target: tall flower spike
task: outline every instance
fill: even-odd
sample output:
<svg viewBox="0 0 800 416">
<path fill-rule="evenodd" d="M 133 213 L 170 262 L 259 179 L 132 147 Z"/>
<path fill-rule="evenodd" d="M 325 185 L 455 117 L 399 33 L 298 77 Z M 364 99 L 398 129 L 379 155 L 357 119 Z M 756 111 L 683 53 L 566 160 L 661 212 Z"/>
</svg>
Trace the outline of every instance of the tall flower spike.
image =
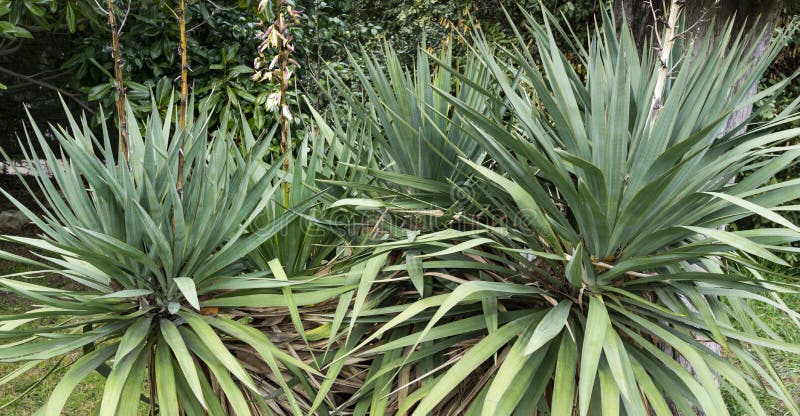
<svg viewBox="0 0 800 416">
<path fill-rule="evenodd" d="M 275 12 L 273 22 L 257 37 L 264 40 L 259 44 L 258 55 L 253 65 L 257 71 L 264 70 L 264 65 L 267 61 L 265 55 L 269 49 L 274 54 L 267 67 L 256 79 L 262 81 L 275 82 L 277 91 L 270 94 L 265 104 L 267 111 L 279 110 L 277 115 L 280 126 L 280 149 L 284 156 L 283 167 L 287 173 L 289 169 L 289 125 L 293 118 L 287 99 L 287 94 L 294 71 L 292 66 L 297 67 L 297 62 L 290 56 L 294 51 L 292 28 L 300 24 L 300 18 L 301 12 L 295 9 L 293 2 L 286 0 L 273 0 L 273 7 Z M 283 187 L 285 204 L 289 206 L 289 186 L 286 182 Z M 264 11 L 268 4 L 266 0 L 262 0 L 259 4 L 259 11 Z"/>
</svg>

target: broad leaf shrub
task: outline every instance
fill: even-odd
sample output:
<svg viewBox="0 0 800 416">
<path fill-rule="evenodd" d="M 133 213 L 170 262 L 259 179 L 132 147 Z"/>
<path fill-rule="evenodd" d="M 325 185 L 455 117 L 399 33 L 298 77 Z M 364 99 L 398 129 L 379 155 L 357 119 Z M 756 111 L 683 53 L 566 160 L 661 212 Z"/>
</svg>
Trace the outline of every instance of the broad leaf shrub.
<svg viewBox="0 0 800 416">
<path fill-rule="evenodd" d="M 384 268 L 387 279 L 361 280 L 375 306 L 356 300 L 352 316 L 361 323 L 375 322 L 375 328 L 347 335 L 360 338 L 349 354 L 373 361 L 360 391 L 341 407 L 351 406 L 357 414 L 518 415 L 634 415 L 729 414 L 726 396 L 749 414 L 767 415 L 755 392 L 762 389 L 779 399 L 791 414 L 800 414 L 800 408 L 767 356 L 767 348 L 800 353 L 800 346 L 785 342 L 751 310 L 752 302 L 768 304 L 797 321 L 798 314 L 772 297 L 797 291 L 797 284 L 761 281 L 762 262 L 784 263 L 775 253 L 792 249 L 790 244 L 800 239 L 800 228 L 779 215 L 780 207 L 800 196 L 798 180 L 770 183 L 774 174 L 796 163 L 800 149 L 780 145 L 800 132 L 789 124 L 797 118 L 797 101 L 767 123 L 749 124 L 792 79 L 786 79 L 751 98 L 745 92 L 760 79 L 784 39 L 776 39 L 762 60 L 752 63 L 750 35 L 738 33 L 730 24 L 718 40 L 677 38 L 671 61 L 675 63 L 660 105 L 653 105 L 659 62 L 650 52 L 638 52 L 627 26 L 618 34 L 608 16 L 587 45 L 571 43 L 587 73 L 579 76 L 557 46 L 556 38 L 565 34 L 547 14 L 543 24 L 528 15 L 514 45 L 497 51 L 477 30 L 474 34 L 475 53 L 491 74 L 493 88 L 475 89 L 489 100 L 502 100 L 507 111 L 499 117 L 444 89 L 435 90 L 490 157 L 485 163 L 461 158 L 472 170 L 482 202 L 472 199 L 478 214 L 457 217 L 450 230 L 415 230 L 375 249 L 399 249 L 406 254 Z M 755 214 L 777 223 L 775 228 L 726 232 L 725 225 Z M 752 119 L 728 132 L 725 127 L 733 110 L 759 101 Z M 409 92 L 405 82 L 387 81 L 383 89 Z M 380 127 L 389 131 L 400 116 L 393 113 Z M 451 69 L 453 78 L 468 80 L 472 75 Z M 710 343 L 721 345 L 721 355 L 710 350 Z M 408 213 L 403 207 L 382 207 Z"/>
<path fill-rule="evenodd" d="M 29 247 L 38 255 L 34 260 L 3 252 L 2 258 L 30 264 L 34 271 L 0 277 L 1 288 L 33 302 L 29 312 L 0 316 L 0 361 L 21 363 L 20 370 L 3 379 L 5 383 L 25 373 L 44 360 L 63 357 L 67 369 L 39 414 L 58 415 L 76 385 L 95 370 L 106 376 L 98 412 L 102 415 L 136 415 L 140 398 L 161 415 L 193 414 L 302 414 L 314 399 L 315 391 L 305 389 L 319 372 L 314 363 L 297 358 L 236 313 L 238 295 L 262 296 L 273 301 L 283 299 L 283 289 L 294 284 L 271 272 L 252 272 L 243 259 L 298 218 L 298 214 L 316 202 L 313 198 L 297 204 L 290 210 L 273 207 L 283 181 L 278 178 L 280 163 L 268 164 L 263 161 L 269 139 L 244 152 L 238 149 L 231 132 L 219 131 L 209 137 L 206 112 L 188 122 L 185 131 L 176 130 L 170 108 L 163 120 L 155 109 L 143 126 L 135 123 L 131 112 L 129 134 L 130 163 L 117 159 L 107 131 L 97 140 L 83 119 L 82 126 L 70 117 L 70 129 L 52 129 L 55 143 L 51 144 L 35 125 L 28 139 L 28 160 L 36 166 L 36 181 L 41 191 L 40 216 L 16 201 L 4 191 L 41 231 L 40 238 L 2 237 Z M 73 280 L 75 289 L 56 289 L 37 283 L 38 277 L 57 276 Z M 308 304 L 325 300 L 325 290 L 294 288 Z M 185 160 L 183 195 L 176 187 L 178 152 L 182 141 Z M 289 378 L 302 378 L 305 382 L 293 390 Z M 49 176 L 39 160 L 46 160 L 53 176 Z M 286 301 L 276 302 L 285 309 Z"/>
</svg>

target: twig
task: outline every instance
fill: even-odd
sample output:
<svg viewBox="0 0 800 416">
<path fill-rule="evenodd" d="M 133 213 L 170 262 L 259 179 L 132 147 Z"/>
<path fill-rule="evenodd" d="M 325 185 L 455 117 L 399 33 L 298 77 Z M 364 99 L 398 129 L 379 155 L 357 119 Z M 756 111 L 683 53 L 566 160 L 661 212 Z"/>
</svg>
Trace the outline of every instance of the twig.
<svg viewBox="0 0 800 416">
<path fill-rule="evenodd" d="M 74 101 L 87 111 L 93 113 L 94 111 L 86 104 L 77 98 L 77 96 L 70 92 L 54 85 L 41 81 L 29 76 L 12 71 L 0 66 L 0 73 L 3 73 L 13 77 L 25 80 L 30 83 L 55 91 L 63 95 L 68 97 Z"/>
<path fill-rule="evenodd" d="M 71 73 L 70 71 L 64 72 L 55 73 L 45 76 L 44 74 L 53 72 L 55 71 L 45 71 L 38 74 L 33 75 L 29 76 L 32 78 L 36 78 L 43 82 L 47 82 L 51 80 L 60 78 Z M 12 85 L 7 85 L 7 91 L 17 90 L 26 88 L 31 83 L 27 81 L 23 81 Z"/>
<path fill-rule="evenodd" d="M 649 0 L 644 2 L 649 6 L 652 13 L 653 20 L 655 27 L 654 36 L 655 34 L 657 44 L 662 46 L 662 42 L 661 35 L 657 29 L 657 23 L 659 20 L 658 15 L 656 11 L 656 9 L 652 2 L 652 1 Z"/>
<path fill-rule="evenodd" d="M 122 20 L 120 24 L 119 25 L 119 31 L 121 32 L 124 27 L 130 12 L 132 0 L 128 0 L 127 7 Z"/>
<path fill-rule="evenodd" d="M 7 49 L 5 41 L 0 48 L 0 56 L 4 56 L 11 55 L 17 52 L 21 47 L 23 43 L 21 40 L 17 40 L 15 46 L 9 47 Z M 13 41 L 9 43 L 14 43 Z"/>
<path fill-rule="evenodd" d="M 102 7 L 98 0 L 93 0 L 94 2 L 94 3 L 100 11 L 100 13 L 104 15 L 108 15 L 109 13 L 109 11 Z"/>
</svg>

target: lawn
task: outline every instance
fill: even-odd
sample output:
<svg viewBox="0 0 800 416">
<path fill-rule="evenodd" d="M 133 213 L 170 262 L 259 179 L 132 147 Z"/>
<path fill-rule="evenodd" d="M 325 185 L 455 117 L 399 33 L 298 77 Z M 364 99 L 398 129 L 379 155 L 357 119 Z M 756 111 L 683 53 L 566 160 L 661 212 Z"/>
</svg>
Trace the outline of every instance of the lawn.
<svg viewBox="0 0 800 416">
<path fill-rule="evenodd" d="M 753 308 L 765 322 L 775 329 L 777 333 L 783 337 L 784 341 L 800 346 L 800 328 L 788 317 L 783 313 L 765 304 L 760 304 L 753 303 Z M 800 355 L 787 352 L 771 351 L 769 354 L 777 370 L 783 377 L 785 383 L 795 398 L 800 398 Z M 777 399 L 764 395 L 762 400 L 765 410 L 771 415 L 790 415 L 781 406 Z M 800 295 L 795 294 L 782 297 L 787 306 L 793 310 L 800 311 Z M 797 267 L 785 272 L 797 276 Z M 744 416 L 744 413 L 738 413 Z"/>
<path fill-rule="evenodd" d="M 44 402 L 57 383 L 60 374 L 64 373 L 67 369 L 61 369 L 64 363 L 60 363 L 54 359 L 38 364 L 34 370 L 0 386 L 0 414 L 17 416 L 32 415 Z M 64 415 L 75 416 L 83 416 L 90 415 L 99 402 L 102 392 L 102 375 L 95 373 L 88 377 L 86 381 L 80 384 L 65 406 Z M 0 299 L 0 314 L 18 313 L 27 310 L 30 304 L 24 300 L 12 294 L 1 294 Z M 0 261 L 0 271 L 3 275 L 28 271 L 28 267 L 5 261 Z M 0 381 L 13 372 L 19 365 L 15 363 L 0 363 Z M 0 250 L 10 251 L 21 254 L 17 248 L 5 242 L 0 242 Z M 49 283 L 62 287 L 71 283 L 65 279 L 49 278 Z M 74 360 L 79 356 L 75 355 L 65 358 Z M 54 372 L 51 376 L 44 378 L 49 372 Z"/>
</svg>

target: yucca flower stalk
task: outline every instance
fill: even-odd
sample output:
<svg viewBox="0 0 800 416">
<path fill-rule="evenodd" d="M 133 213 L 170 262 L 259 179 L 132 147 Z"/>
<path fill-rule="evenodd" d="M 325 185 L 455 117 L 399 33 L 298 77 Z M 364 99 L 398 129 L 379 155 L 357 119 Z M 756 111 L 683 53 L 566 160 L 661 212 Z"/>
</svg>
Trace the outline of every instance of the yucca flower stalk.
<svg viewBox="0 0 800 416">
<path fill-rule="evenodd" d="M 276 114 L 280 128 L 280 150 L 284 158 L 283 162 L 284 170 L 288 174 L 290 167 L 289 155 L 292 149 L 290 124 L 293 118 L 288 99 L 289 89 L 299 65 L 293 57 L 294 49 L 294 38 L 293 29 L 300 24 L 301 12 L 295 8 L 294 0 L 261 0 L 258 6 L 258 11 L 268 19 L 274 19 L 259 36 L 262 41 L 258 48 L 258 55 L 254 61 L 255 72 L 251 79 L 258 81 L 272 81 L 277 82 L 276 90 L 267 97 L 265 104 L 267 112 L 277 110 Z M 284 183 L 283 188 L 284 205 L 290 205 L 290 183 Z M 275 54 L 270 58 L 264 53 Z"/>
<path fill-rule="evenodd" d="M 188 53 L 186 27 L 186 9 L 185 0 L 180 0 L 178 5 L 177 18 L 179 25 L 180 40 L 179 43 L 179 49 L 181 68 L 180 74 L 181 82 L 178 122 L 179 131 L 183 132 L 186 127 L 186 120 L 188 108 L 188 72 L 189 68 L 188 59 Z M 178 165 L 177 182 L 176 186 L 179 198 L 183 197 L 185 158 L 183 147 L 185 139 L 181 137 L 178 152 Z"/>
<path fill-rule="evenodd" d="M 363 388 L 347 403 L 372 414 L 501 415 L 521 414 L 584 415 L 706 414 L 727 415 L 730 401 L 752 414 L 767 415 L 755 392 L 763 389 L 780 400 L 791 414 L 800 414 L 800 409 L 765 352 L 771 348 L 800 354 L 800 346 L 785 342 L 751 310 L 751 302 L 769 304 L 796 320 L 799 314 L 785 306 L 777 295 L 798 292 L 796 283 L 768 283 L 758 278 L 763 262 L 784 263 L 774 252 L 797 250 L 789 245 L 800 240 L 800 228 L 779 215 L 782 206 L 800 197 L 798 181 L 769 183 L 775 173 L 797 162 L 798 148 L 780 145 L 800 132 L 786 127 L 795 119 L 798 100 L 769 123 L 752 124 L 762 105 L 747 122 L 728 131 L 725 126 L 735 109 L 761 101 L 769 103 L 791 80 L 787 79 L 753 97 L 747 96 L 779 49 L 782 39 L 777 39 L 761 61 L 750 62 L 752 35 L 737 33 L 730 24 L 717 40 L 674 38 L 672 76 L 666 78 L 658 111 L 651 111 L 661 66 L 650 52 L 639 53 L 626 25 L 619 31 L 607 15 L 587 46 L 571 41 L 587 74 L 580 76 L 560 50 L 555 38 L 564 32 L 547 13 L 543 24 L 527 15 L 526 30 L 509 49 L 498 50 L 475 31 L 475 51 L 501 94 L 490 88 L 478 90 L 489 100 L 503 100 L 509 111 L 500 118 L 443 89 L 435 89 L 466 121 L 467 132 L 490 155 L 487 164 L 461 159 L 474 173 L 477 186 L 491 204 L 473 202 L 479 214 L 461 221 L 472 228 L 411 235 L 388 245 L 394 249 L 406 246 L 406 263 L 383 268 L 394 273 L 390 283 L 363 282 L 381 302 L 372 308 L 356 304 L 353 314 L 379 325 L 373 333 L 360 339 L 350 354 L 375 358 Z M 781 228 L 724 232 L 719 228 L 751 214 L 769 218 Z M 426 289 L 415 293 L 404 282 L 423 281 Z M 708 341 L 720 344 L 722 356 L 707 348 Z M 465 80 L 471 76 L 452 70 L 452 76 Z"/>
<path fill-rule="evenodd" d="M 147 373 L 153 390 L 146 399 L 152 411 L 162 415 L 195 414 L 270 414 L 270 409 L 286 408 L 286 414 L 303 414 L 295 394 L 288 378 L 313 378 L 320 371 L 277 346 L 267 335 L 247 325 L 233 310 L 238 304 L 214 305 L 214 300 L 252 289 L 244 257 L 280 231 L 308 206 L 298 205 L 295 211 L 284 211 L 253 228 L 253 220 L 270 204 L 281 183 L 276 179 L 279 163 L 262 172 L 267 143 L 239 152 L 228 131 L 219 131 L 212 140 L 207 133 L 205 111 L 196 120 L 188 110 L 185 129 L 175 129 L 171 106 L 164 119 L 155 108 L 144 126 L 129 123 L 129 163 L 114 159 L 114 149 L 106 131 L 98 141 L 84 120 L 80 125 L 70 117 L 70 129 L 52 129 L 58 148 L 53 148 L 34 124 L 27 143 L 27 158 L 37 171 L 36 181 L 44 198 L 39 201 L 40 216 L 3 191 L 41 230 L 40 238 L 6 236 L 2 239 L 30 247 L 38 257 L 26 258 L 3 252 L 2 258 L 29 264 L 33 271 L 0 277 L 1 289 L 32 301 L 35 305 L 27 312 L 0 317 L 0 361 L 21 363 L 20 375 L 42 361 L 78 352 L 78 360 L 66 362 L 68 367 L 40 412 L 44 415 L 57 415 L 77 384 L 94 370 L 106 375 L 99 415 L 136 414 Z M 289 284 L 258 272 L 260 293 L 282 295 L 281 287 Z M 75 282 L 77 289 L 56 289 L 37 283 L 38 277 L 59 276 Z M 176 178 L 179 151 L 185 152 L 184 198 L 179 196 Z M 266 376 L 278 387 L 267 394 L 255 379 Z M 39 160 L 45 160 L 52 171 L 51 178 Z M 258 367 L 259 376 L 250 375 Z"/>
</svg>

